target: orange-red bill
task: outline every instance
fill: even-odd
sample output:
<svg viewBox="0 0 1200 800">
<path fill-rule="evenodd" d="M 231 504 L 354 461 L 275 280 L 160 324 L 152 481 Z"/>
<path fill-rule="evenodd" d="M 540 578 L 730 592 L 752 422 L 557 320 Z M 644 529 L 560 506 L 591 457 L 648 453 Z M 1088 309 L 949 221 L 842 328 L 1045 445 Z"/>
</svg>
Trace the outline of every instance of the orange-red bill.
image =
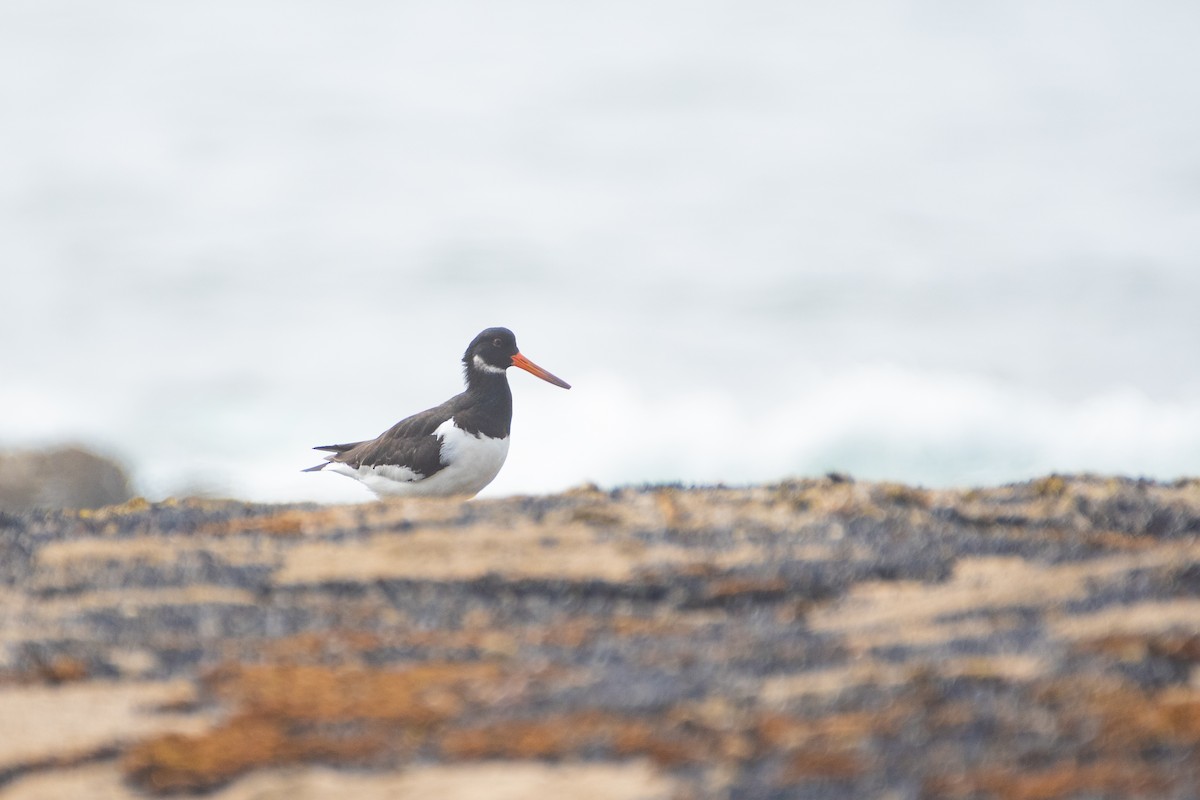
<svg viewBox="0 0 1200 800">
<path fill-rule="evenodd" d="M 566 389 L 570 389 L 571 385 L 551 373 L 535 364 L 518 352 L 512 356 L 512 365 L 520 368 L 548 382 Z"/>
</svg>

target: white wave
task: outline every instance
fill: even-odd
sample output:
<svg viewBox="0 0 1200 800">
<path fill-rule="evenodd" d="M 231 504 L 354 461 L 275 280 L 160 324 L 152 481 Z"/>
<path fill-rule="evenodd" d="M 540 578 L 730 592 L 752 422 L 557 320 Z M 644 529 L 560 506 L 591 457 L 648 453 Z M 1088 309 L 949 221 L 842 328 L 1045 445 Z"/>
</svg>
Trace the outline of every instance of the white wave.
<svg viewBox="0 0 1200 800">
<path fill-rule="evenodd" d="M 706 392 L 683 392 L 653 400 L 619 377 L 594 375 L 579 380 L 578 387 L 587 387 L 570 403 L 549 402 L 557 398 L 522 398 L 530 407 L 521 415 L 537 421 L 518 423 L 509 464 L 488 494 L 560 488 L 582 478 L 605 484 L 645 481 L 723 482 L 740 483 L 839 470 L 862 478 L 899 480 L 934 485 L 956 485 L 1018 480 L 1053 471 L 1091 471 L 1166 478 L 1200 473 L 1200 408 L 1174 402 L 1159 402 L 1130 387 L 1076 400 L 1061 399 L 980 376 L 923 372 L 876 365 L 856 367 L 803 383 L 796 381 L 766 397 L 750 398 Z"/>
</svg>

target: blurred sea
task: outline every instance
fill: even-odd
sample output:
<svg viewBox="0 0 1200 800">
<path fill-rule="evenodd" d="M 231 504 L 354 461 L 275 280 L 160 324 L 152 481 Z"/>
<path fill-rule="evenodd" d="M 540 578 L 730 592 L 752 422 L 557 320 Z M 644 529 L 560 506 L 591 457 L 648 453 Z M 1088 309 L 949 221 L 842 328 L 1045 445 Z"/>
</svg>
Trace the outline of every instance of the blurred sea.
<svg viewBox="0 0 1200 800">
<path fill-rule="evenodd" d="M 510 326 L 527 356 L 575 385 L 568 393 L 514 370 L 514 438 L 507 466 L 485 495 L 649 481 L 742 483 L 832 471 L 935 485 L 990 483 L 1081 469 L 1168 478 L 1200 471 L 1200 3 L 1092 2 L 674 2 L 670 0 L 290 3 L 17 0 L 0 4 L 0 447 L 82 441 L 124 460 L 147 497 L 199 491 L 262 500 L 366 501 L 368 492 L 343 477 L 298 472 L 318 461 L 310 446 L 367 437 L 459 391 L 461 350 L 483 326 Z"/>
</svg>

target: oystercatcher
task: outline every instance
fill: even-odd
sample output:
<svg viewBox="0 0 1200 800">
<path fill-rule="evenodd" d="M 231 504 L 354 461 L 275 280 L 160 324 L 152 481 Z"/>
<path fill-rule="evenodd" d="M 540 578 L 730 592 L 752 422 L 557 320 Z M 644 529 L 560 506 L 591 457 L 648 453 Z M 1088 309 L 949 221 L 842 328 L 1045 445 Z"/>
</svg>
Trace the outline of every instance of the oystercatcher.
<svg viewBox="0 0 1200 800">
<path fill-rule="evenodd" d="M 401 421 L 375 439 L 352 443 L 320 446 L 313 449 L 331 452 L 323 463 L 302 471 L 330 470 L 359 480 L 379 496 L 473 496 L 496 477 L 507 456 L 512 412 L 512 397 L 506 374 L 507 367 L 516 366 L 554 385 L 570 390 L 570 385 L 527 359 L 518 350 L 513 332 L 496 326 L 478 333 L 462 356 L 467 390 L 442 404 Z"/>
</svg>

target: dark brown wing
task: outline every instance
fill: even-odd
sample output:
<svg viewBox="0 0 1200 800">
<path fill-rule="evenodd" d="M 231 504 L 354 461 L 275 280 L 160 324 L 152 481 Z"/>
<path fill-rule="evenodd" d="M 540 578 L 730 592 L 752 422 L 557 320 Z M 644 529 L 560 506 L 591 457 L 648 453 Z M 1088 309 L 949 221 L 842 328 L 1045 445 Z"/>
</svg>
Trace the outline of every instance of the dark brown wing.
<svg viewBox="0 0 1200 800">
<path fill-rule="evenodd" d="M 387 465 L 407 467 L 426 479 L 446 466 L 441 459 L 441 439 L 433 433 L 436 429 L 459 410 L 466 400 L 465 392 L 440 405 L 400 421 L 375 439 L 350 444 L 321 446 L 313 449 L 330 451 L 334 454 L 326 457 L 326 462 L 342 462 L 354 467 Z M 325 467 L 324 463 L 304 471 L 315 471 Z"/>
</svg>

